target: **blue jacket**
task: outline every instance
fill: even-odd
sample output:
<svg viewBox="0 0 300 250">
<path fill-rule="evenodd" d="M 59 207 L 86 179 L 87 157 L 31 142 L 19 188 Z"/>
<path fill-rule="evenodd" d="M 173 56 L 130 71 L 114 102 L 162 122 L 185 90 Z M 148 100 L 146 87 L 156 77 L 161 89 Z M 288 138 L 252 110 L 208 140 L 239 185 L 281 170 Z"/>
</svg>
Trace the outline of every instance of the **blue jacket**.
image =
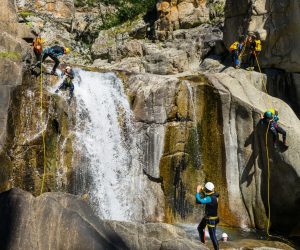
<svg viewBox="0 0 300 250">
<path fill-rule="evenodd" d="M 48 48 L 46 48 L 43 52 L 43 54 L 47 54 L 52 55 L 56 57 L 64 55 L 64 48 L 60 46 L 55 45 L 55 46 Z"/>
<path fill-rule="evenodd" d="M 201 204 L 206 204 L 211 202 L 212 201 L 211 196 L 206 196 L 203 198 L 201 198 L 200 193 L 196 193 L 195 198 L 196 196 L 196 203 Z"/>
<path fill-rule="evenodd" d="M 205 197 L 203 198 L 201 198 L 200 193 L 196 193 L 195 198 L 196 196 L 196 203 L 201 204 L 206 204 L 205 211 L 205 215 L 211 217 L 211 216 L 213 217 L 217 216 L 218 212 L 218 200 L 219 194 L 215 192 L 214 192 L 209 195 L 205 195 Z"/>
</svg>

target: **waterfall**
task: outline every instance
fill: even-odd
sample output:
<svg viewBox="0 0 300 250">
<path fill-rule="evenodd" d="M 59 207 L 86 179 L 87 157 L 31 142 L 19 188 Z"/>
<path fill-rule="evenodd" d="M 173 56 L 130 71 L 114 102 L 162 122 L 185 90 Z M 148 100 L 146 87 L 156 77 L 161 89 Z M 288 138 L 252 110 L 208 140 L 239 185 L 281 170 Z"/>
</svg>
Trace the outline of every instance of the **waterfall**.
<svg viewBox="0 0 300 250">
<path fill-rule="evenodd" d="M 197 166 L 201 166 L 202 161 L 200 153 L 200 147 L 199 136 L 197 120 L 196 111 L 196 106 L 195 101 L 196 103 L 196 98 L 194 98 L 194 93 L 191 85 L 188 81 L 186 84 L 189 94 L 191 106 L 193 114 L 193 116 L 192 118 L 195 125 L 194 124 L 195 130 L 195 145 L 198 150 L 197 151 L 197 155 L 195 161 L 197 164 Z"/>
<path fill-rule="evenodd" d="M 79 77 L 81 81 L 75 82 L 76 115 L 75 148 L 75 158 L 79 158 L 77 169 L 77 176 L 75 181 L 77 186 L 77 192 L 87 192 L 91 203 L 95 211 L 101 218 L 126 221 L 131 220 L 140 220 L 142 216 L 143 210 L 142 191 L 145 187 L 146 183 L 139 161 L 139 153 L 136 146 L 135 134 L 130 107 L 121 82 L 113 73 L 105 73 L 89 72 L 77 69 L 76 73 Z"/>
</svg>

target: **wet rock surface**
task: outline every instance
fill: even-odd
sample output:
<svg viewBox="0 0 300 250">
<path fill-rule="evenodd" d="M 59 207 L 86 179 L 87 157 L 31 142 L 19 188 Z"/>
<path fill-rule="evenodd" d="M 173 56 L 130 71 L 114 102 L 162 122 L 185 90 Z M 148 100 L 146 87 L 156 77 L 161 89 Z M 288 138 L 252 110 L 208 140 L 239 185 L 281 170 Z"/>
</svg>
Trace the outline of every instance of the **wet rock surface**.
<svg viewBox="0 0 300 250">
<path fill-rule="evenodd" d="M 203 209 L 195 206 L 194 195 L 196 185 L 209 180 L 214 182 L 220 194 L 220 212 L 221 223 L 234 226 L 266 228 L 267 212 L 267 166 L 265 142 L 265 128 L 259 125 L 259 114 L 272 106 L 279 110 L 281 124 L 287 130 L 289 149 L 281 145 L 278 151 L 273 149 L 270 134 L 268 142 L 271 166 L 271 230 L 294 235 L 299 231 L 299 167 L 299 120 L 288 106 L 279 100 L 265 95 L 261 73 L 232 69 L 219 63 L 226 51 L 221 41 L 223 35 L 220 28 L 206 23 L 212 11 L 206 1 L 159 1 L 158 8 L 160 12 L 153 32 L 153 25 L 140 18 L 135 22 L 99 31 L 102 21 L 96 9 L 88 10 L 92 13 L 88 19 L 85 8 L 74 8 L 73 1 L 22 1 L 18 2 L 19 12 L 32 11 L 21 18 L 28 26 L 18 24 L 12 0 L 0 2 L 10 14 L 3 13 L 3 23 L 10 23 L 0 35 L 4 50 L 21 53 L 21 58 L 6 58 L 0 62 L 0 69 L 3 68 L 1 94 L 3 98 L 0 121 L 3 129 L 8 121 L 16 125 L 8 130 L 7 151 L 1 155 L 2 168 L 1 179 L 2 190 L 17 185 L 36 194 L 40 188 L 41 174 L 41 128 L 38 122 L 38 110 L 33 109 L 38 103 L 38 85 L 30 86 L 29 80 L 22 81 L 22 71 L 21 60 L 25 62 L 28 48 L 20 38 L 29 37 L 26 31 L 29 25 L 36 31 L 41 31 L 49 46 L 56 43 L 73 48 L 71 55 L 63 59 L 68 63 L 90 64 L 104 71 L 117 70 L 125 85 L 129 101 L 135 116 L 136 124 L 143 151 L 144 172 L 154 183 L 160 183 L 165 195 L 165 222 L 196 221 L 203 215 Z M 229 44 L 238 34 L 247 31 L 257 31 L 264 42 L 261 60 L 264 67 L 276 67 L 293 72 L 265 78 L 269 92 L 287 101 L 298 114 L 298 104 L 297 45 L 297 30 L 292 31 L 297 19 L 297 3 L 292 1 L 270 5 L 262 1 L 251 2 L 243 1 L 238 3 L 228 0 L 226 4 L 225 43 Z M 71 172 L 72 139 L 68 133 L 73 118 L 61 100 L 45 92 L 46 104 L 45 108 L 47 120 L 44 124 L 50 139 L 49 160 L 50 171 L 46 182 L 48 191 L 68 190 L 68 177 L 61 180 L 58 186 L 56 172 L 62 172 L 65 177 Z M 10 107 L 10 120 L 7 113 L 11 87 L 26 82 L 24 86 L 18 87 Z M 171 241 L 151 239 L 149 244 L 174 249 Z M 110 227 L 122 234 L 126 227 L 149 231 L 136 225 L 116 226 L 112 223 Z M 124 239 L 131 247 L 143 246 L 136 235 Z M 176 240 L 176 244 L 184 247 L 193 243 Z M 60 151 L 66 156 L 66 162 L 60 162 Z M 25 141 L 26 133 L 31 133 L 33 140 Z M 284 26 L 289 31 L 287 36 L 283 33 Z M 62 149 L 63 141 L 67 141 L 67 147 Z M 57 133 L 57 127 L 62 128 L 62 132 Z M 29 123 L 27 117 L 33 117 Z M 2 133 L 4 139 L 7 132 Z M 280 83 L 285 79 L 284 86 Z"/>
<path fill-rule="evenodd" d="M 280 145 L 279 151 L 274 150 L 270 134 L 268 138 L 268 147 L 271 167 L 270 180 L 270 190 L 277 196 L 271 196 L 270 205 L 273 211 L 271 216 L 272 228 L 287 233 L 298 227 L 294 219 L 298 217 L 298 198 L 299 176 L 298 152 L 299 138 L 298 131 L 299 121 L 289 106 L 277 99 L 268 96 L 262 92 L 264 88 L 262 84 L 263 75 L 256 72 L 246 72 L 229 68 L 220 73 L 211 73 L 207 71 L 202 74 L 181 76 L 161 76 L 146 74 L 132 75 L 125 81 L 131 101 L 132 107 L 144 142 L 145 154 L 145 171 L 162 183 L 166 201 L 165 215 L 168 222 L 181 220 L 192 221 L 198 218 L 201 214 L 198 208 L 194 206 L 194 189 L 196 184 L 208 180 L 213 180 L 220 194 L 220 204 L 219 211 L 222 223 L 244 227 L 254 227 L 265 229 L 267 220 L 267 163 L 265 143 L 265 128 L 259 122 L 261 113 L 271 105 L 279 111 L 281 124 L 288 134 L 289 148 Z M 278 198 L 284 201 L 288 206 L 283 207 L 277 202 Z M 283 184 L 286 179 L 294 181 Z M 296 190 L 292 194 L 287 190 Z M 281 189 L 284 185 L 287 189 Z"/>
<path fill-rule="evenodd" d="M 80 249 L 167 249 L 208 249 L 200 243 L 188 239 L 182 230 L 170 225 L 164 224 L 144 224 L 110 221 L 103 221 L 94 215 L 92 210 L 84 201 L 77 197 L 68 194 L 58 193 L 46 193 L 36 198 L 30 194 L 19 189 L 14 189 L 0 194 L 0 214 L 1 222 L 0 231 L 3 237 L 0 240 L 1 246 L 6 249 Z"/>
</svg>

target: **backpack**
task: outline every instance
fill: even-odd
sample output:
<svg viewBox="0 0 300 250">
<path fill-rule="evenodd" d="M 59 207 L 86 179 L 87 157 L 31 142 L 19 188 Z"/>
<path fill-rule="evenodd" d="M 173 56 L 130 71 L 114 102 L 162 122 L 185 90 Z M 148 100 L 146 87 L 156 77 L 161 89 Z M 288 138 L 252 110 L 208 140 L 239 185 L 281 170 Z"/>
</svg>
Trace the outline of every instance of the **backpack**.
<svg viewBox="0 0 300 250">
<path fill-rule="evenodd" d="M 231 52 L 238 49 L 239 42 L 235 41 L 237 42 L 235 42 L 232 44 L 231 45 L 229 49 L 230 49 L 230 53 Z"/>
<path fill-rule="evenodd" d="M 43 48 L 43 44 L 44 42 L 42 38 L 38 37 L 38 39 L 37 37 L 33 43 L 34 48 L 40 53 L 41 53 Z"/>
<path fill-rule="evenodd" d="M 255 40 L 255 51 L 261 51 L 262 47 L 261 46 L 261 41 L 259 40 Z"/>
</svg>

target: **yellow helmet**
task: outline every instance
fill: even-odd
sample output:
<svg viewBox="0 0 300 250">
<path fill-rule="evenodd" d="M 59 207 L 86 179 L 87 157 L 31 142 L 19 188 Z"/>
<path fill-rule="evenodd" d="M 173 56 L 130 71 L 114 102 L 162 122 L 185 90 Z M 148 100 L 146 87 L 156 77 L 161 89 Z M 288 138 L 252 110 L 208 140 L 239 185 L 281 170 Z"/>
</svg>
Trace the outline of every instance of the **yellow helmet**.
<svg viewBox="0 0 300 250">
<path fill-rule="evenodd" d="M 272 113 L 273 117 L 275 114 L 275 110 L 276 109 L 272 108 L 268 110 Z"/>
<path fill-rule="evenodd" d="M 71 53 L 70 52 L 70 48 L 67 48 L 66 46 L 65 50 L 65 54 Z"/>
</svg>

